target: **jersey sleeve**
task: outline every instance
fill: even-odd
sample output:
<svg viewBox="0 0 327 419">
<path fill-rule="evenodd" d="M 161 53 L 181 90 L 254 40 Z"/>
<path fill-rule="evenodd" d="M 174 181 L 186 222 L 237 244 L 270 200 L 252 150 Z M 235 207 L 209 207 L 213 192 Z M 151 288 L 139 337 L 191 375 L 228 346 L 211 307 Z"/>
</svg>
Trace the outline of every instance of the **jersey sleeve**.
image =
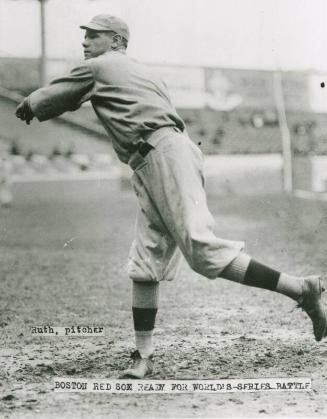
<svg viewBox="0 0 327 419">
<path fill-rule="evenodd" d="M 90 67 L 84 64 L 76 67 L 66 76 L 54 80 L 47 86 L 34 91 L 28 98 L 30 108 L 39 121 L 44 121 L 58 116 L 67 111 L 73 111 L 77 109 L 85 102 L 91 98 L 94 92 L 94 87 L 95 83 L 93 73 Z"/>
</svg>

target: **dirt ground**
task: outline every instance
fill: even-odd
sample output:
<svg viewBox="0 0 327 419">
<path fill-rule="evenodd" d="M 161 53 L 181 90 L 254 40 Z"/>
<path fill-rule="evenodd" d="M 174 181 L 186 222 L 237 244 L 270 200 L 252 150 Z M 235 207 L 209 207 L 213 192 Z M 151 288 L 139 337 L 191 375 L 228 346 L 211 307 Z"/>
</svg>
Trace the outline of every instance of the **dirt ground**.
<svg viewBox="0 0 327 419">
<path fill-rule="evenodd" d="M 151 395 L 122 395 L 66 393 L 53 393 L 53 377 L 116 378 L 127 365 L 133 348 L 130 284 L 125 272 L 127 253 L 133 236 L 135 200 L 130 190 L 121 192 L 116 182 L 93 181 L 14 185 L 15 201 L 11 210 L 1 210 L 0 237 L 1 288 L 0 297 L 1 356 L 0 361 L 0 418 L 41 418 L 212 417 L 327 416 L 327 341 L 316 343 L 311 332 L 311 323 L 302 311 L 294 309 L 296 303 L 278 294 L 238 285 L 221 279 L 208 280 L 194 273 L 185 265 L 177 281 L 161 285 L 161 300 L 155 337 L 156 347 L 156 370 L 152 379 L 205 379 L 277 377 L 312 377 L 313 392 L 294 392 L 266 393 Z M 217 233 L 222 237 L 246 241 L 248 253 L 278 269 L 299 275 L 326 272 L 327 204 L 273 195 L 239 196 L 216 193 L 215 183 L 209 183 L 209 203 L 217 222 Z M 106 336 L 97 338 L 33 337 L 29 327 L 37 325 L 68 326 L 73 324 L 105 326 Z"/>
</svg>

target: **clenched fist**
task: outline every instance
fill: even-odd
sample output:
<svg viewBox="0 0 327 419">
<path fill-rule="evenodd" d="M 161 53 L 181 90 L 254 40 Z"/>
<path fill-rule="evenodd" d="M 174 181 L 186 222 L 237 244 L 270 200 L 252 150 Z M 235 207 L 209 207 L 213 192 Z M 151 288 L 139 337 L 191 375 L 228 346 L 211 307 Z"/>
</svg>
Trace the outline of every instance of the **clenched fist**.
<svg viewBox="0 0 327 419">
<path fill-rule="evenodd" d="M 34 118 L 34 115 L 29 105 L 28 98 L 25 98 L 18 106 L 16 109 L 16 117 L 24 121 L 29 125 L 31 120 Z"/>
</svg>

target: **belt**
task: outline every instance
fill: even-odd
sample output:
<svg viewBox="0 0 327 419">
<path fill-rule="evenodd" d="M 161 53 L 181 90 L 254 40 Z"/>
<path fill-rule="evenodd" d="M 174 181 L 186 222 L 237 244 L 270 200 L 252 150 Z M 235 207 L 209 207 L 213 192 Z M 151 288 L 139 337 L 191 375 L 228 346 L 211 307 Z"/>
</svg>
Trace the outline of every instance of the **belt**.
<svg viewBox="0 0 327 419">
<path fill-rule="evenodd" d="M 141 142 L 139 146 L 138 147 L 138 151 L 141 156 L 144 157 L 154 148 L 153 146 L 146 142 L 142 143 Z"/>
<path fill-rule="evenodd" d="M 161 138 L 162 138 L 167 135 L 178 132 L 182 132 L 176 127 L 163 127 L 153 131 L 149 132 L 142 135 L 142 138 L 145 142 L 140 143 L 138 147 L 138 152 L 142 155 L 140 156 L 144 157 L 154 148 Z"/>
<path fill-rule="evenodd" d="M 143 159 L 150 151 L 154 149 L 161 140 L 167 136 L 177 132 L 180 133 L 181 131 L 176 127 L 163 127 L 148 133 L 144 133 L 140 138 L 144 140 L 137 145 L 137 151 L 132 154 L 128 162 L 129 165 L 134 171 L 144 166 L 146 163 Z"/>
</svg>

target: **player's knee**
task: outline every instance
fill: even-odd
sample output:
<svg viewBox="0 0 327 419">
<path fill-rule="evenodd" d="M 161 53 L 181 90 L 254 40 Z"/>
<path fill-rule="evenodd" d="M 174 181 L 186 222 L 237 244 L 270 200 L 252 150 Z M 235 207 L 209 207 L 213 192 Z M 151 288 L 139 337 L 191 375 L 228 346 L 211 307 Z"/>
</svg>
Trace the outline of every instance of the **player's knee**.
<svg viewBox="0 0 327 419">
<path fill-rule="evenodd" d="M 201 243 L 193 242 L 185 255 L 187 261 L 192 270 L 199 274 L 204 276 L 210 279 L 214 279 L 217 278 L 217 268 L 209 259 L 205 246 Z"/>
<path fill-rule="evenodd" d="M 127 274 L 131 280 L 138 282 L 154 282 L 158 281 L 157 276 L 151 271 L 144 266 L 143 265 L 132 258 L 130 258 L 127 264 L 126 268 Z"/>
<path fill-rule="evenodd" d="M 204 260 L 198 261 L 194 261 L 193 259 L 192 264 L 190 262 L 190 268 L 197 273 L 210 279 L 216 279 L 217 277 L 217 268 L 207 264 Z"/>
</svg>

